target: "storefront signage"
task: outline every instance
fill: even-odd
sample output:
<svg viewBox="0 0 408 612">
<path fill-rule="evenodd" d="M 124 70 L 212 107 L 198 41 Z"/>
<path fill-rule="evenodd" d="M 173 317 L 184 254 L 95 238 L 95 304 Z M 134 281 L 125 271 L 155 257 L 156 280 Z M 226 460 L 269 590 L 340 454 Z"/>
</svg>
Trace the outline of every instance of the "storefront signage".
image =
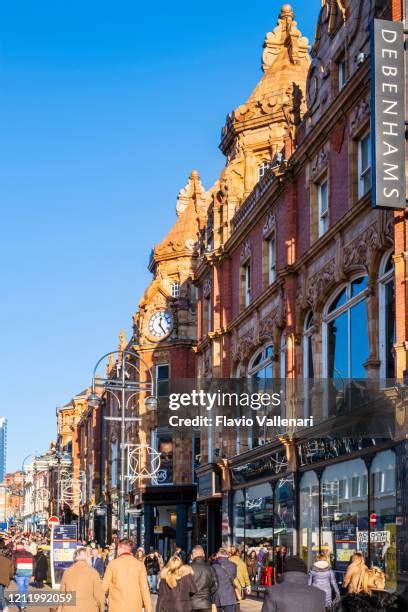
<svg viewBox="0 0 408 612">
<path fill-rule="evenodd" d="M 405 99 L 404 38 L 403 23 L 384 20 L 374 19 L 372 23 L 371 36 L 371 133 L 372 155 L 372 202 L 374 207 L 394 209 L 404 209 L 406 205 L 405 162 Z"/>
<path fill-rule="evenodd" d="M 210 472 L 199 476 L 198 483 L 198 499 L 204 499 L 212 497 L 216 495 L 220 495 L 220 480 L 219 475 L 214 472 Z"/>
<path fill-rule="evenodd" d="M 382 442 L 382 439 L 373 440 L 370 438 L 353 438 L 346 436 L 337 438 L 325 438 L 311 439 L 300 443 L 297 447 L 299 455 L 299 461 L 301 466 L 310 465 L 336 458 L 356 452 L 360 452 L 362 449 L 374 446 Z"/>
<path fill-rule="evenodd" d="M 370 543 L 383 543 L 385 544 L 390 541 L 390 535 L 388 531 L 370 531 Z M 358 531 L 358 540 L 359 544 L 363 544 L 368 542 L 368 531 Z"/>
<path fill-rule="evenodd" d="M 233 481 L 237 484 L 243 483 L 262 477 L 273 476 L 285 472 L 288 466 L 286 453 L 283 449 L 282 451 L 273 452 L 268 456 L 249 462 L 237 467 L 233 467 L 231 471 Z"/>
</svg>

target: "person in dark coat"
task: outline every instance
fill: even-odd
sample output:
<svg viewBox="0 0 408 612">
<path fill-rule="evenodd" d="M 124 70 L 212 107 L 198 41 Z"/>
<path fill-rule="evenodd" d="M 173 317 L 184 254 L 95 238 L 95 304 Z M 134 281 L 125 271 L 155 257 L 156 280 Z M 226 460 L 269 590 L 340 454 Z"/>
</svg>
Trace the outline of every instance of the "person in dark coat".
<svg viewBox="0 0 408 612">
<path fill-rule="evenodd" d="M 103 578 L 105 571 L 105 566 L 97 548 L 91 548 L 91 563 L 92 567 L 96 570 L 101 578 Z"/>
<path fill-rule="evenodd" d="M 212 566 L 212 567 L 216 574 L 218 583 L 218 587 L 214 595 L 214 601 L 218 612 L 235 612 L 236 608 L 237 600 L 235 589 L 235 582 L 237 574 L 237 566 L 228 559 L 228 553 L 225 549 L 220 548 L 217 554 L 216 559 Z"/>
<path fill-rule="evenodd" d="M 158 575 L 160 572 L 160 565 L 157 553 L 156 554 L 154 550 L 151 546 L 149 553 L 145 558 L 144 562 L 146 569 L 149 586 L 152 593 L 157 593 L 157 583 Z"/>
<path fill-rule="evenodd" d="M 194 581 L 198 591 L 192 596 L 192 610 L 202 612 L 211 612 L 212 598 L 218 587 L 218 581 L 214 570 L 205 560 L 205 555 L 203 547 L 198 545 L 192 549 L 191 556 L 191 566 L 194 576 Z"/>
<path fill-rule="evenodd" d="M 315 587 L 308 585 L 307 568 L 303 560 L 298 557 L 287 557 L 283 565 L 283 572 L 281 582 L 267 589 L 263 606 L 261 612 L 293 612 L 298 610 L 304 612 L 325 612 L 325 593 L 321 590 Z"/>
<path fill-rule="evenodd" d="M 13 563 L 11 561 L 8 557 L 8 552 L 7 548 L 4 543 L 0 543 L 0 610 L 8 609 L 8 604 L 5 598 L 4 593 L 5 590 L 9 585 L 13 577 L 14 571 Z"/>
<path fill-rule="evenodd" d="M 34 557 L 34 581 L 30 584 L 36 588 L 44 588 L 44 581 L 46 581 L 48 576 L 48 560 L 42 548 L 39 546 L 37 553 Z"/>
<path fill-rule="evenodd" d="M 192 612 L 192 598 L 197 591 L 197 587 L 194 581 L 193 569 L 189 565 L 184 565 L 181 559 L 178 555 L 173 555 L 166 566 L 162 571 L 160 575 L 160 581 L 156 608 L 156 612 Z"/>
</svg>

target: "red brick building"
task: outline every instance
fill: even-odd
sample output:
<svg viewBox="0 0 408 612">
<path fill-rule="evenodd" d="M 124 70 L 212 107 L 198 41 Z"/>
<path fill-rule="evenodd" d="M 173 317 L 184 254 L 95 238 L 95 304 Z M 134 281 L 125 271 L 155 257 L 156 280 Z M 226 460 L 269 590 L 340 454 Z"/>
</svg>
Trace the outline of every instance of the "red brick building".
<svg viewBox="0 0 408 612">
<path fill-rule="evenodd" d="M 358 549 L 387 570 L 389 589 L 408 572 L 402 552 L 407 546 L 406 505 L 398 488 L 406 477 L 406 443 L 397 441 L 404 435 L 397 426 L 393 436 L 370 436 L 351 432 L 352 423 L 365 424 L 368 414 L 354 410 L 358 402 L 353 399 L 346 429 L 339 403 L 331 403 L 331 398 L 353 393 L 355 378 L 388 388 L 387 400 L 397 412 L 406 408 L 406 396 L 393 383 L 407 371 L 407 227 L 406 214 L 372 208 L 371 198 L 370 85 L 370 24 L 373 18 L 400 19 L 399 3 L 350 1 L 346 3 L 323 2 L 308 63 L 307 42 L 301 37 L 290 6 L 283 6 L 276 29 L 265 40 L 263 60 L 265 75 L 247 102 L 228 116 L 220 146 L 228 159 L 209 207 L 208 224 L 202 234 L 196 277 L 199 288 L 198 376 L 245 378 L 261 389 L 274 379 L 280 379 L 286 401 L 280 416 L 297 418 L 313 414 L 319 424 L 309 431 L 284 430 L 272 439 L 257 427 L 239 432 L 213 429 L 202 445 L 198 489 L 201 512 L 207 512 L 209 552 L 225 540 L 257 548 L 264 539 L 302 555 L 309 563 L 318 551 L 330 552 L 340 578 L 344 570 L 343 557 Z M 344 552 L 336 535 L 347 523 L 352 544 Z M 268 132 L 260 129 L 263 125 L 280 136 L 268 149 Z M 231 167 L 241 161 L 244 171 L 231 173 Z M 373 512 L 378 518 L 375 528 L 368 521 Z M 405 425 L 405 412 L 399 412 L 399 425 Z"/>
</svg>

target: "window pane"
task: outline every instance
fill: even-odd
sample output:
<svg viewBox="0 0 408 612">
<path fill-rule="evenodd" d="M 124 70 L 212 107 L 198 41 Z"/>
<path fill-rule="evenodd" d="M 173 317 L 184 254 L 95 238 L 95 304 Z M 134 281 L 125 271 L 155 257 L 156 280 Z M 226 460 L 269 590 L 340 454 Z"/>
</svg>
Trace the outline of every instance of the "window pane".
<svg viewBox="0 0 408 612">
<path fill-rule="evenodd" d="M 275 545 L 282 545 L 286 547 L 286 552 L 288 556 L 296 554 L 295 527 L 295 496 L 293 474 L 278 481 L 275 487 Z M 280 574 L 281 567 L 276 569 Z"/>
<path fill-rule="evenodd" d="M 384 288 L 385 296 L 385 313 L 382 315 L 385 316 L 385 346 L 386 374 L 387 378 L 393 378 L 395 373 L 394 352 L 394 346 L 396 339 L 396 330 L 395 301 L 395 287 L 394 280 L 392 280 L 386 284 Z"/>
<path fill-rule="evenodd" d="M 337 297 L 332 303 L 328 311 L 330 313 L 336 310 L 337 308 L 346 303 L 347 299 L 346 289 L 344 289 Z"/>
<path fill-rule="evenodd" d="M 366 289 L 368 285 L 368 276 L 365 276 L 352 281 L 351 286 L 351 297 L 353 297 L 357 295 Z"/>
<path fill-rule="evenodd" d="M 272 489 L 268 483 L 247 488 L 246 511 L 246 538 L 245 542 L 248 547 L 257 547 L 262 541 L 269 540 L 272 544 L 273 526 L 273 506 Z"/>
<path fill-rule="evenodd" d="M 353 307 L 350 312 L 351 320 L 351 378 L 366 378 L 366 371 L 363 365 L 366 361 L 369 355 L 367 317 L 366 304 L 365 299 Z"/>
<path fill-rule="evenodd" d="M 157 368 L 157 379 L 160 380 L 165 380 L 169 378 L 169 366 L 167 365 L 158 365 Z"/>
<path fill-rule="evenodd" d="M 349 375 L 348 360 L 348 351 L 349 347 L 348 336 L 348 313 L 346 312 L 341 315 L 329 323 L 328 328 L 328 376 L 331 378 L 347 378 Z"/>
<path fill-rule="evenodd" d="M 322 540 L 323 548 L 322 552 L 330 554 L 336 577 L 339 582 L 343 579 L 351 556 L 359 548 L 358 533 L 362 530 L 367 529 L 368 519 L 367 497 L 353 497 L 353 491 L 362 490 L 364 480 L 367 476 L 367 469 L 361 458 L 327 467 L 324 472 L 322 479 Z"/>
<path fill-rule="evenodd" d="M 310 570 L 317 554 L 319 553 L 319 488 L 318 479 L 315 472 L 306 472 L 303 476 L 300 483 L 299 496 L 300 514 L 299 512 L 300 524 L 300 554 Z"/>
</svg>

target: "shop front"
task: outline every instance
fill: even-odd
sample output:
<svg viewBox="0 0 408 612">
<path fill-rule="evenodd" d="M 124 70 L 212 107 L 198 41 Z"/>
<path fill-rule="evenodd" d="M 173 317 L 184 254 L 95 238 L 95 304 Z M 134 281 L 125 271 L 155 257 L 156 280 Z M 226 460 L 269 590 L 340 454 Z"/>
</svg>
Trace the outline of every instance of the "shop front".
<svg viewBox="0 0 408 612">
<path fill-rule="evenodd" d="M 257 582 L 262 580 L 262 562 L 277 566 L 282 555 L 300 555 L 310 568 L 318 554 L 324 554 L 331 563 L 339 584 L 342 580 L 353 552 L 361 551 L 369 564 L 379 567 L 387 574 L 386 588 L 391 591 L 397 589 L 397 540 L 402 518 L 397 516 L 397 445 L 385 440 L 358 441 L 349 439 L 321 438 L 296 442 L 297 469 L 289 471 L 283 446 L 260 447 L 230 460 L 232 487 L 230 492 L 231 508 L 232 542 L 243 547 L 248 556 L 255 550 L 258 562 Z"/>
</svg>

